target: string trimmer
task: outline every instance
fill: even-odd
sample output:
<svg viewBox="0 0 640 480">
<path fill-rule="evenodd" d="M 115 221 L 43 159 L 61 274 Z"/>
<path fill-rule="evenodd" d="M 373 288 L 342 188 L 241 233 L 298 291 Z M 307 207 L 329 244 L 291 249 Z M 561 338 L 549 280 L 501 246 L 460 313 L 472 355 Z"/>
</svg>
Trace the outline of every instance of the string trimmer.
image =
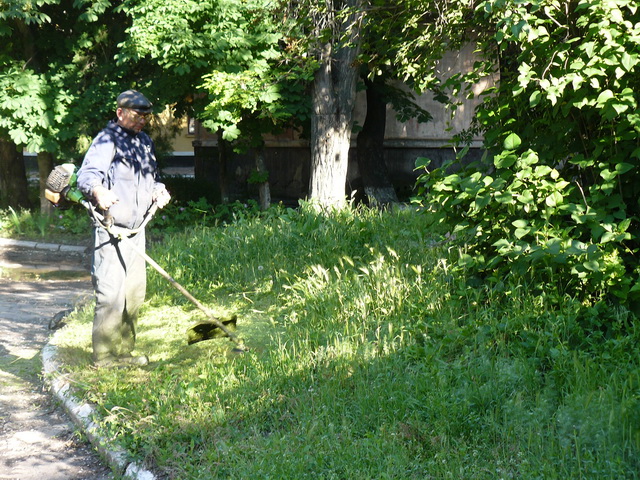
<svg viewBox="0 0 640 480">
<path fill-rule="evenodd" d="M 152 218 L 157 209 L 157 204 L 154 202 L 145 216 L 143 223 L 136 229 L 132 230 L 116 226 L 108 214 L 103 215 L 96 211 L 95 207 L 85 199 L 82 193 L 78 190 L 76 185 L 77 179 L 74 164 L 64 164 L 55 167 L 49 175 L 46 182 L 45 197 L 56 206 L 63 205 L 67 202 L 77 203 L 85 207 L 90 213 L 96 222 L 106 230 L 112 237 L 125 242 L 175 288 L 208 317 L 208 321 L 198 322 L 187 329 L 187 341 L 189 345 L 202 341 L 216 338 L 227 337 L 236 344 L 236 349 L 240 351 L 246 351 L 247 349 L 242 340 L 234 332 L 236 328 L 237 316 L 226 319 L 220 319 L 214 316 L 210 311 L 171 276 L 141 248 L 131 241 L 129 237 L 143 230 Z"/>
</svg>

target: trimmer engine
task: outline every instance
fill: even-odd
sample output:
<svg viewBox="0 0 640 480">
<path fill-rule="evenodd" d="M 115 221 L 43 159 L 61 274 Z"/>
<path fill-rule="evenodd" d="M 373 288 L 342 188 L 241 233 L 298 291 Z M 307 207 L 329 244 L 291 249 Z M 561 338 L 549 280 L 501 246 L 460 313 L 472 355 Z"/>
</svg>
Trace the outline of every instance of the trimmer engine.
<svg viewBox="0 0 640 480">
<path fill-rule="evenodd" d="M 56 206 L 63 205 L 65 200 L 75 203 L 79 203 L 83 199 L 83 195 L 77 188 L 77 181 L 76 168 L 74 164 L 67 163 L 55 167 L 51 172 L 46 180 L 45 197 Z"/>
</svg>

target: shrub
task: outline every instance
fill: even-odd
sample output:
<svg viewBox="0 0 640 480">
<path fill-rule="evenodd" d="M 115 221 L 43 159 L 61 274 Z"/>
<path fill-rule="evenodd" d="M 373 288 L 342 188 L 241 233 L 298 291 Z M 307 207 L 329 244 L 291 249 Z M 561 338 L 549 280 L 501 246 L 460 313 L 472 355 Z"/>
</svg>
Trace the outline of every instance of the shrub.
<svg viewBox="0 0 640 480">
<path fill-rule="evenodd" d="M 637 220 L 639 212 L 637 172 L 640 162 L 637 80 L 640 58 L 634 53 L 640 45 L 640 10 L 627 0 L 564 2 L 508 2 L 496 0 L 482 3 L 478 10 L 482 22 L 493 25 L 481 48 L 491 57 L 491 65 L 500 64 L 500 82 L 478 110 L 476 130 L 484 132 L 488 155 L 484 163 L 467 166 L 454 172 L 451 165 L 423 174 L 419 181 L 426 204 L 440 215 L 439 219 L 464 246 L 457 260 L 458 269 L 502 289 L 509 275 L 521 276 L 541 291 L 555 286 L 586 303 L 611 302 L 634 308 L 640 297 L 639 269 L 635 257 L 639 247 Z M 422 158 L 419 167 L 428 163 Z"/>
</svg>

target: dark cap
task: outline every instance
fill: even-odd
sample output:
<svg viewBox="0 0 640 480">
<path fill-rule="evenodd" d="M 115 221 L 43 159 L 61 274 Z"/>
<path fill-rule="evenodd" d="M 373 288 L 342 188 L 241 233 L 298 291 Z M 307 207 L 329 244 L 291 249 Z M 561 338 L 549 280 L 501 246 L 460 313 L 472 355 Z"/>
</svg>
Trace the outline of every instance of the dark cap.
<svg viewBox="0 0 640 480">
<path fill-rule="evenodd" d="M 148 113 L 152 112 L 153 106 L 151 102 L 140 92 L 133 90 L 128 90 L 121 93 L 117 98 L 117 108 L 126 108 L 138 111 L 142 113 Z"/>
</svg>

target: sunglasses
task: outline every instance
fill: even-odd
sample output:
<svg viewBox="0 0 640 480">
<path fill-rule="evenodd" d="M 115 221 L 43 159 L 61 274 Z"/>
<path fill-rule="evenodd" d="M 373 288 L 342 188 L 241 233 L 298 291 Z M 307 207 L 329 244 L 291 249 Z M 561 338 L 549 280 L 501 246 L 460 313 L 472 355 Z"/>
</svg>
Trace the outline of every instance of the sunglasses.
<svg viewBox="0 0 640 480">
<path fill-rule="evenodd" d="M 136 121 L 137 122 L 142 120 L 143 119 L 146 121 L 151 114 L 149 113 L 140 113 L 134 110 L 128 109 L 130 113 L 132 120 Z"/>
</svg>

